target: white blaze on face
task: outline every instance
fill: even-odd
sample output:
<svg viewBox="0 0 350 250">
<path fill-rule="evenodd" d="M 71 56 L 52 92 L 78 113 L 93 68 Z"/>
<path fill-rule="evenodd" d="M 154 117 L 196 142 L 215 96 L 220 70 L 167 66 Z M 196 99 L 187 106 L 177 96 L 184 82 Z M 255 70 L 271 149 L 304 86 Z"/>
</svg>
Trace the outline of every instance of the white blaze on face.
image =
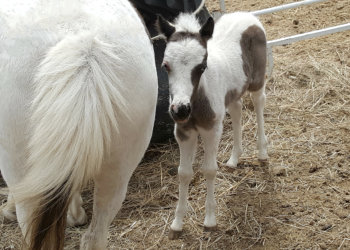
<svg viewBox="0 0 350 250">
<path fill-rule="evenodd" d="M 183 40 L 174 41 L 168 43 L 165 51 L 164 62 L 168 64 L 169 70 L 168 74 L 171 99 L 171 106 L 174 106 L 175 110 L 179 105 L 188 105 L 190 101 L 194 87 L 191 80 L 192 70 L 199 64 L 201 64 L 206 54 L 206 49 L 201 45 L 197 39 L 191 38 L 186 38 Z"/>
</svg>

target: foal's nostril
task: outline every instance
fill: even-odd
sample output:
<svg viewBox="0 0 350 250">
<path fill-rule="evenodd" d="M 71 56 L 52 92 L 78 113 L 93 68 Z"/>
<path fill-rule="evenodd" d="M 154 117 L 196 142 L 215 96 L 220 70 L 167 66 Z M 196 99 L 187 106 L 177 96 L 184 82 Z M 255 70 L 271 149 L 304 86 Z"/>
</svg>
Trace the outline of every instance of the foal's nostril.
<svg viewBox="0 0 350 250">
<path fill-rule="evenodd" d="M 183 120 L 187 118 L 189 117 L 187 116 L 189 116 L 191 112 L 191 108 L 189 104 L 185 105 L 183 105 L 179 106 L 177 111 L 176 114 L 176 115 L 179 120 Z"/>
<path fill-rule="evenodd" d="M 186 105 L 187 107 L 189 115 L 191 112 L 191 105 L 189 104 Z"/>
<path fill-rule="evenodd" d="M 189 116 L 191 112 L 191 108 L 190 104 L 186 104 L 188 105 L 185 105 L 185 113 L 186 111 Z"/>
</svg>

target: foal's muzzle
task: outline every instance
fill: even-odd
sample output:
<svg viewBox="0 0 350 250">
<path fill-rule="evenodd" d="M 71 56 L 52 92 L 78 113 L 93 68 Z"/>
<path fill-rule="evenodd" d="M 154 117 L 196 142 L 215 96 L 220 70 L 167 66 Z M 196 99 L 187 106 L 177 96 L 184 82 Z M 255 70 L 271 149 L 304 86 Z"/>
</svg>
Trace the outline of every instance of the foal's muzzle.
<svg viewBox="0 0 350 250">
<path fill-rule="evenodd" d="M 173 105 L 173 103 L 170 107 L 170 113 L 175 122 L 177 122 L 182 123 L 187 121 L 191 113 L 191 105 L 189 104 Z"/>
</svg>

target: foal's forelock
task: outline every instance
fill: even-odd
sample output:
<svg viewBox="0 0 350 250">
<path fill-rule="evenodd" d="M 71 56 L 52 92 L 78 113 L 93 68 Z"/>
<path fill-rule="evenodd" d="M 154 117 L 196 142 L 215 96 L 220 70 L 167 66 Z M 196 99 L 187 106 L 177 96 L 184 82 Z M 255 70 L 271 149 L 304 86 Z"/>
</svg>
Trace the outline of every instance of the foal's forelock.
<svg viewBox="0 0 350 250">
<path fill-rule="evenodd" d="M 196 17 L 195 15 L 188 13 L 180 13 L 178 17 L 174 20 L 174 25 L 177 33 L 178 32 L 198 33 L 201 27 L 199 21 Z"/>
</svg>

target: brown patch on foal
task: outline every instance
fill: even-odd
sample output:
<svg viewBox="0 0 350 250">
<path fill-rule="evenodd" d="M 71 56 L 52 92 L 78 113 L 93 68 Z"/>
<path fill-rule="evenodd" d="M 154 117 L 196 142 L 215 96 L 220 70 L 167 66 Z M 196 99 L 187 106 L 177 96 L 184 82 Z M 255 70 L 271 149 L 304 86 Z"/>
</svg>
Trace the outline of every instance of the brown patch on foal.
<svg viewBox="0 0 350 250">
<path fill-rule="evenodd" d="M 266 37 L 264 32 L 261 28 L 256 25 L 252 25 L 245 30 L 242 34 L 240 42 L 242 52 L 243 68 L 245 74 L 247 78 L 247 87 L 249 91 L 256 91 L 260 89 L 264 86 L 265 79 L 266 59 Z"/>
<path fill-rule="evenodd" d="M 256 25 L 252 25 L 245 30 L 242 34 L 240 42 L 242 54 L 243 68 L 245 74 L 247 78 L 245 85 L 240 93 L 235 89 L 230 90 L 226 93 L 225 98 L 225 108 L 232 102 L 240 99 L 247 89 L 250 91 L 257 91 L 263 87 L 265 82 L 266 56 L 266 39 L 264 31 Z"/>
<path fill-rule="evenodd" d="M 205 93 L 204 88 L 200 87 L 192 96 L 192 113 L 191 117 L 195 126 L 198 126 L 207 130 L 209 130 L 214 127 L 215 121 L 215 117 L 216 117 L 215 113 L 211 107 L 209 100 Z"/>
<path fill-rule="evenodd" d="M 199 85 L 200 79 L 202 75 L 207 67 L 207 60 L 208 54 L 206 53 L 201 63 L 197 65 L 192 69 L 191 74 L 191 78 L 192 84 L 194 87 L 194 91 L 192 92 L 196 92 L 196 91 Z"/>
<path fill-rule="evenodd" d="M 181 141 L 187 140 L 190 136 L 187 136 L 185 132 L 191 130 L 197 130 L 197 127 L 204 128 L 202 129 L 208 130 L 212 129 L 215 124 L 215 120 L 216 116 L 215 113 L 211 107 L 209 100 L 205 93 L 204 88 L 199 88 L 193 92 L 191 99 L 191 104 L 192 110 L 191 115 L 189 119 L 186 123 L 182 124 L 177 124 L 176 135 Z"/>
</svg>

